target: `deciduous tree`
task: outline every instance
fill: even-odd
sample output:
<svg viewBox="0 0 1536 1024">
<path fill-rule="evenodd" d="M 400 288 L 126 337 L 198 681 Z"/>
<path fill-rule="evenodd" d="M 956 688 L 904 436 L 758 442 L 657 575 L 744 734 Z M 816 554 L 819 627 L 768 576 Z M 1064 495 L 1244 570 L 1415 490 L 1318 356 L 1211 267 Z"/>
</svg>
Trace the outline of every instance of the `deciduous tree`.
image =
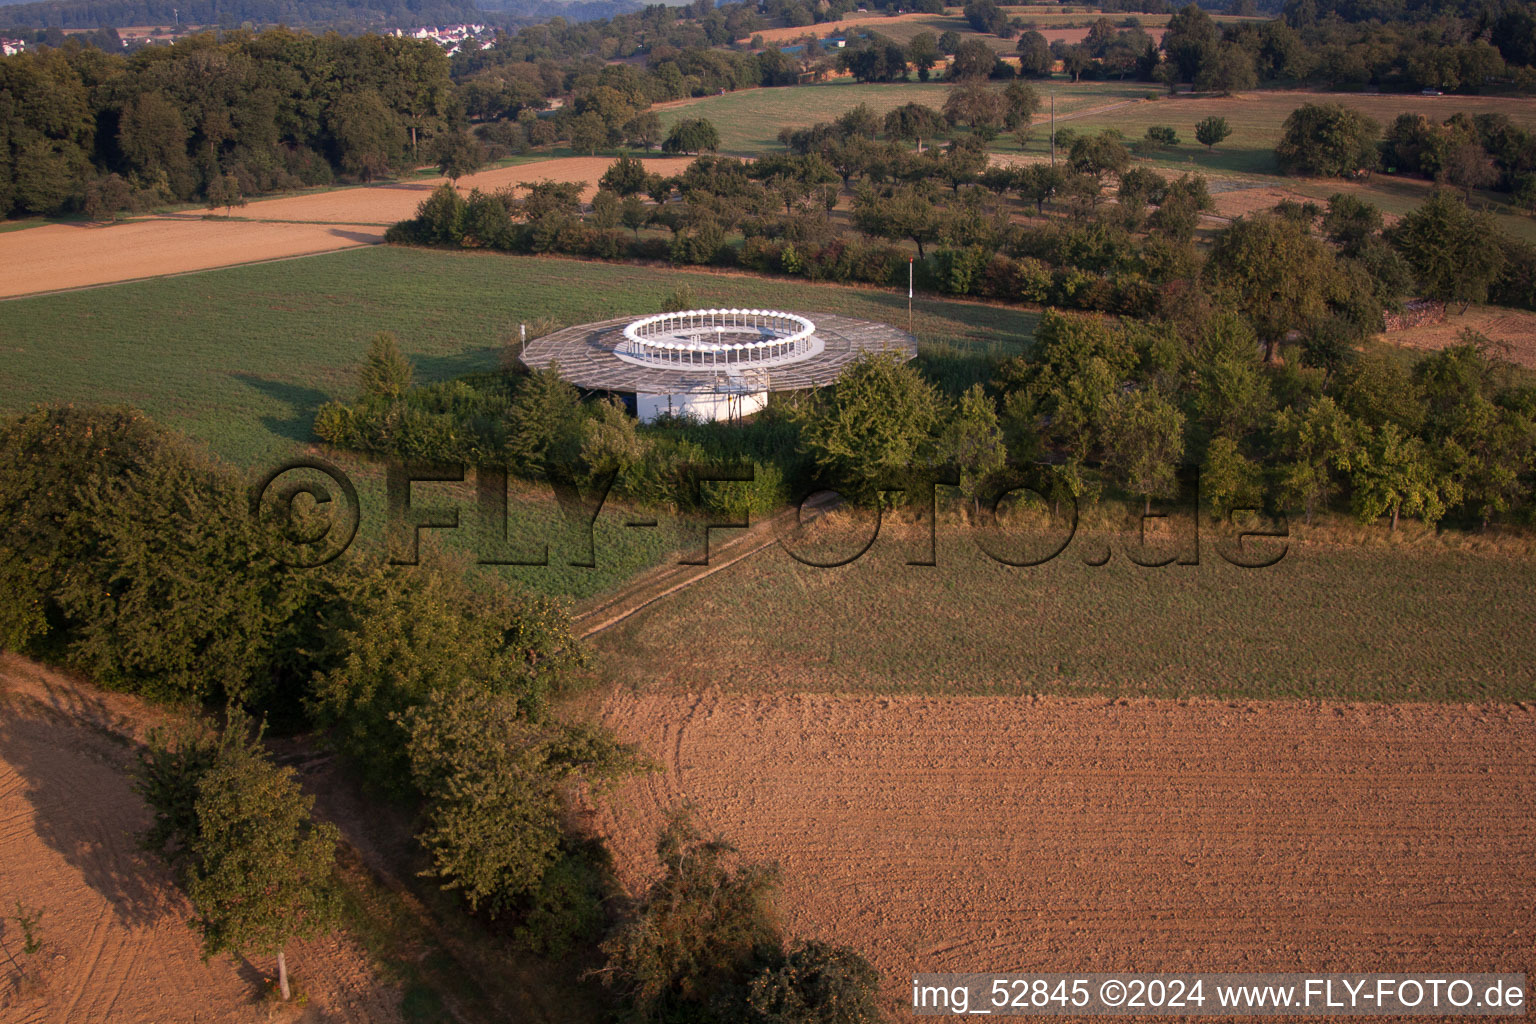
<svg viewBox="0 0 1536 1024">
<path fill-rule="evenodd" d="M 226 953 L 275 956 L 282 999 L 291 998 L 285 951 L 293 942 L 334 930 L 340 916 L 334 876 L 337 828 L 311 820 L 313 798 L 303 793 L 290 770 L 270 763 L 261 745 L 261 735 L 238 710 L 230 710 L 224 731 L 217 741 L 190 739 L 178 744 L 160 738 L 152 742 L 140 765 L 138 787 L 157 814 L 146 843 L 170 862 L 193 905 L 206 956 Z"/>
</svg>

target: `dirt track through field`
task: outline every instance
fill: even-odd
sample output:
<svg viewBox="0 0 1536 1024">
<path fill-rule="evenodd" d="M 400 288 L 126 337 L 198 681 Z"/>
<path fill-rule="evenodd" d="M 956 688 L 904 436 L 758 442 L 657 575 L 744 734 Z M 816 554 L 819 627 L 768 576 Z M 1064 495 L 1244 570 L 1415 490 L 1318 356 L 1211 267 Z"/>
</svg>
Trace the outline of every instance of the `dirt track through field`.
<svg viewBox="0 0 1536 1024">
<path fill-rule="evenodd" d="M 197 211 L 161 216 L 115 225 L 56 223 L 0 234 L 0 261 L 7 269 L 0 281 L 0 298 L 175 274 L 381 243 L 387 226 L 414 215 L 418 205 L 445 179 L 433 178 L 259 200 L 233 211 L 233 217 L 206 218 Z M 585 182 L 587 199 L 596 191 L 596 183 L 614 160 L 609 157 L 554 159 L 489 170 L 460 179 L 460 191 L 489 190 L 546 179 Z M 647 158 L 646 167 L 661 174 L 677 173 L 690 158 Z"/>
<path fill-rule="evenodd" d="M 628 785 L 598 817 L 627 885 L 638 889 L 653 868 L 654 835 L 668 809 L 691 801 L 703 825 L 736 843 L 749 858 L 780 861 L 785 873 L 783 907 L 791 933 L 847 944 L 866 952 L 881 971 L 894 1009 L 912 971 L 1234 970 L 1251 971 L 1491 970 L 1536 972 L 1531 866 L 1536 855 L 1536 707 L 959 698 L 844 698 L 829 696 L 642 695 L 620 690 L 605 705 L 605 721 L 664 763 L 663 771 Z"/>
<path fill-rule="evenodd" d="M 259 998 L 272 962 L 243 963 L 223 956 L 204 962 L 198 936 L 187 924 L 192 912 L 164 866 L 137 850 L 136 834 L 149 823 L 146 806 L 130 789 L 127 772 L 133 751 L 106 733 L 107 724 L 118 725 L 107 700 L 87 707 L 73 687 L 52 685 L 52 674 L 11 656 L 0 662 L 0 917 L 13 918 L 18 898 L 29 913 L 41 912 L 36 935 L 44 945 L 32 958 L 22 953 L 23 935 L 15 920 L 0 920 L 0 1019 L 10 1024 L 114 1024 L 118 1022 L 257 1022 L 270 1019 Z M 347 939 L 336 937 L 294 945 L 287 954 L 296 981 L 311 999 L 306 1010 L 290 1021 L 383 1024 L 398 1020 L 399 992 L 375 980 L 365 954 Z M 101 723 L 101 731 L 81 721 Z"/>
</svg>

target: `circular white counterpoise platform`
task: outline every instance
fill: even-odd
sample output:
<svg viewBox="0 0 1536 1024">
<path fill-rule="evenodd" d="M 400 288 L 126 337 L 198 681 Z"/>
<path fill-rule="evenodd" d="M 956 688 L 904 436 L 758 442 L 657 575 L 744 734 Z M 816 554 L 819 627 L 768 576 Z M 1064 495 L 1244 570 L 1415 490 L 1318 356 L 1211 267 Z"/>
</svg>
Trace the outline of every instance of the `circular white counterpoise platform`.
<svg viewBox="0 0 1536 1024">
<path fill-rule="evenodd" d="M 870 352 L 890 352 L 908 360 L 917 354 L 914 336 L 887 324 L 822 313 L 751 310 L 698 310 L 637 320 L 627 317 L 568 327 L 527 343 L 520 359 L 530 370 L 557 366 L 560 375 L 582 389 L 634 395 L 637 415 L 645 422 L 670 413 L 702 419 L 732 419 L 762 410 L 770 392 L 812 389 L 832 383 L 848 364 Z"/>
</svg>

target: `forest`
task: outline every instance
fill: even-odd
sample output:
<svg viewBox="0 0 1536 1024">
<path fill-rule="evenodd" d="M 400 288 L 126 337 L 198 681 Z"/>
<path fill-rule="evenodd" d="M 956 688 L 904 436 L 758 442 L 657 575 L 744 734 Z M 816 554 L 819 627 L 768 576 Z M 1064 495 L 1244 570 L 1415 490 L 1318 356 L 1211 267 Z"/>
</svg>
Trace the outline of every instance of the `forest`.
<svg viewBox="0 0 1536 1024">
<path fill-rule="evenodd" d="M 1316 83 L 1338 88 L 1530 91 L 1536 84 L 1536 23 L 1527 4 L 1380 26 L 1291 12 L 1285 19 L 1220 25 L 1194 4 L 1175 13 L 1159 48 L 1138 26 L 1098 18 L 1081 44 L 1046 44 L 1039 33 L 993 17 L 993 0 L 976 0 L 966 9 L 976 23 L 1017 39 L 1017 62 L 1003 60 L 978 38 L 920 34 L 904 47 L 867 31 L 832 58 L 813 48 L 793 57 L 778 49 L 730 46 L 760 30 L 765 21 L 750 5 L 697 2 L 685 8 L 659 6 L 593 23 L 553 21 L 499 34 L 493 47 L 446 56 L 435 43 L 380 36 L 313 35 L 287 30 L 211 32 L 127 55 L 109 54 L 77 39 L 0 59 L 0 206 L 8 215 L 85 213 L 96 215 L 206 198 L 212 185 L 220 195 L 244 195 L 383 177 L 434 162 L 474 126 L 482 155 L 499 156 L 569 140 L 575 149 L 649 148 L 662 140 L 651 105 L 690 96 L 795 84 L 806 69 L 843 68 L 862 80 L 886 83 L 923 78 L 946 56 L 949 80 L 1049 76 L 1058 62 L 1072 79 L 1132 78 L 1221 95 L 1262 85 Z M 551 117 L 544 111 L 558 98 L 564 105 Z"/>
</svg>

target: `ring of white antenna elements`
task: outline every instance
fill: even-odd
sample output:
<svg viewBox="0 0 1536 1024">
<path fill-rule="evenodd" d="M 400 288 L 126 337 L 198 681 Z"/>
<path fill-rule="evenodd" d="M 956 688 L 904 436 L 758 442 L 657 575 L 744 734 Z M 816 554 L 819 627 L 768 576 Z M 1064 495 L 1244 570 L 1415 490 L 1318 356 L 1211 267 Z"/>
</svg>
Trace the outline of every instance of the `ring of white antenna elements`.
<svg viewBox="0 0 1536 1024">
<path fill-rule="evenodd" d="M 813 344 L 815 324 L 804 317 L 780 311 L 748 309 L 698 309 L 650 316 L 630 323 L 622 330 L 626 340 L 617 353 L 642 364 L 666 367 L 741 367 L 789 361 L 813 354 L 819 347 Z M 747 340 L 725 340 L 745 336 Z"/>
</svg>

